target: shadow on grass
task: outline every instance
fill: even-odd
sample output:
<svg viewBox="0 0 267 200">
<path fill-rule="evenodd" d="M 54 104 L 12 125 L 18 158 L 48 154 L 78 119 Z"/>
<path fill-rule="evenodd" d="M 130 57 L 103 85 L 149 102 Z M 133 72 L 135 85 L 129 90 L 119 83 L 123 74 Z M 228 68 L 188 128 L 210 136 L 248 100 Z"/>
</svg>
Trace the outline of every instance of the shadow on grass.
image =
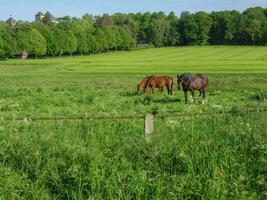
<svg viewBox="0 0 267 200">
<path fill-rule="evenodd" d="M 141 95 L 135 91 L 136 92 L 126 91 L 125 92 L 121 92 L 120 95 L 120 96 L 125 97 L 126 97 L 136 96 Z"/>
<path fill-rule="evenodd" d="M 152 101 L 155 103 L 160 103 L 164 104 L 173 103 L 182 102 L 182 100 L 178 98 L 172 98 L 164 97 L 160 99 L 153 99 Z"/>
</svg>

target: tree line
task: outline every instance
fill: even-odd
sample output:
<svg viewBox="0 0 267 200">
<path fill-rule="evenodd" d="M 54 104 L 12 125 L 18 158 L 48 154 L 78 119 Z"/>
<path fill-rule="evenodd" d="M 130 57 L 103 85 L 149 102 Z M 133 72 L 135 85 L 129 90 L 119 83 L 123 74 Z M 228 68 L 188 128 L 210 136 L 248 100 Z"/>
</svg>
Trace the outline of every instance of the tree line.
<svg viewBox="0 0 267 200">
<path fill-rule="evenodd" d="M 40 22 L 20 22 L 13 26 L 4 23 L 0 23 L 0 58 L 14 57 L 15 55 L 25 51 L 32 56 L 57 56 L 77 54 L 88 54 L 104 52 L 112 50 L 129 50 L 138 46 L 147 46 L 152 45 L 156 47 L 187 45 L 267 45 L 267 8 L 256 7 L 254 8 L 249 8 L 243 12 L 235 11 L 224 11 L 207 13 L 205 12 L 195 12 L 197 13 L 183 12 L 178 18 L 173 11 L 167 15 L 163 12 L 145 13 L 133 13 L 127 14 L 117 13 L 113 15 L 94 16 L 86 14 L 81 18 L 73 18 L 66 16 L 58 19 L 59 23 L 52 23 L 49 18 L 45 18 Z"/>
</svg>

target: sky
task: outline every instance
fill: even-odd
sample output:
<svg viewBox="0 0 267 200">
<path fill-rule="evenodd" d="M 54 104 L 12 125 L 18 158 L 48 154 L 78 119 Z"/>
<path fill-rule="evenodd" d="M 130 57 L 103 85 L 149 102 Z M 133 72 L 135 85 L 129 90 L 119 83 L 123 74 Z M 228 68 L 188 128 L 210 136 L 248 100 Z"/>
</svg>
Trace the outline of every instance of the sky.
<svg viewBox="0 0 267 200">
<path fill-rule="evenodd" d="M 267 0 L 0 0 L 0 20 L 5 20 L 12 16 L 17 20 L 22 20 L 33 21 L 36 13 L 40 11 L 45 12 L 48 10 L 56 17 L 60 17 L 68 15 L 74 17 L 80 17 L 87 13 L 97 15 L 106 13 L 111 14 L 118 12 L 127 13 L 134 12 L 146 12 L 163 11 L 167 13 L 174 11 L 178 16 L 183 11 L 188 11 L 192 12 L 199 11 L 208 11 L 206 12 L 224 10 L 237 10 L 242 11 L 249 7 L 261 6 L 262 7 L 267 7 Z"/>
</svg>

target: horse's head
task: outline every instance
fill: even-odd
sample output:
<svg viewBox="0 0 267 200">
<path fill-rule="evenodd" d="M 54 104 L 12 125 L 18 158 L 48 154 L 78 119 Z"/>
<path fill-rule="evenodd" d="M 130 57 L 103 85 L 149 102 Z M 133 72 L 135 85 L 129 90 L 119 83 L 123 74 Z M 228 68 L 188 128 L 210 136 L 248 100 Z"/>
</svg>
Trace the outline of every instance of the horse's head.
<svg viewBox="0 0 267 200">
<path fill-rule="evenodd" d="M 141 90 L 141 85 L 139 83 L 137 86 L 137 92 L 140 92 Z"/>
</svg>

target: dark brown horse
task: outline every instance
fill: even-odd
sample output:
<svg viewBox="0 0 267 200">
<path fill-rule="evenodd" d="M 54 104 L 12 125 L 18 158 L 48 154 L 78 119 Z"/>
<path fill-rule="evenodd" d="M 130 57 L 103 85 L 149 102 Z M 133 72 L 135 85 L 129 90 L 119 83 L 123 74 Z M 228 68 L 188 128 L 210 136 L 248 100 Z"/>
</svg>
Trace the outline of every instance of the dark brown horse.
<svg viewBox="0 0 267 200">
<path fill-rule="evenodd" d="M 191 75 L 193 74 L 182 74 L 181 76 L 177 75 L 178 81 L 177 79 L 178 86 L 178 90 L 180 90 L 182 85 L 185 97 L 185 102 L 188 103 L 188 101 L 187 92 L 190 91 L 195 101 L 194 95 L 194 91 L 198 90 L 200 93 L 199 97 L 200 96 L 203 96 L 203 100 L 205 97 L 205 90 L 208 84 L 208 79 L 207 75 L 201 74 Z"/>
<path fill-rule="evenodd" d="M 144 91 L 145 89 L 145 94 L 147 94 L 149 88 L 154 94 L 156 88 L 159 88 L 162 93 L 164 89 L 164 87 L 166 87 L 169 95 L 172 95 L 173 87 L 173 79 L 171 77 L 167 76 L 153 76 L 149 78 L 145 86 Z"/>
<path fill-rule="evenodd" d="M 148 81 L 151 77 L 154 77 L 152 76 L 146 76 L 137 86 L 137 93 L 143 90 L 144 90 L 145 87 Z"/>
</svg>

